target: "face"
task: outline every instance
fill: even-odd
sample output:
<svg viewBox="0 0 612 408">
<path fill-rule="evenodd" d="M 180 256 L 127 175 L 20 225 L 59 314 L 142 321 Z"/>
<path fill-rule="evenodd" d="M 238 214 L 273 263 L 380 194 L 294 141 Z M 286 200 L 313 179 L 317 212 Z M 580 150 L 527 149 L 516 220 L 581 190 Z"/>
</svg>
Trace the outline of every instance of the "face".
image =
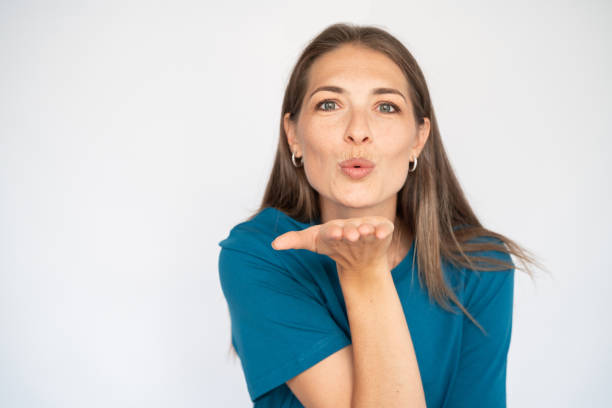
<svg viewBox="0 0 612 408">
<path fill-rule="evenodd" d="M 428 117 L 420 127 L 413 118 L 413 110 L 408 91 L 408 82 L 399 67 L 384 54 L 370 49 L 353 45 L 345 45 L 320 57 L 311 66 L 307 89 L 299 116 L 295 121 L 291 121 L 287 113 L 284 118 L 284 126 L 290 148 L 297 158 L 302 158 L 305 174 L 311 186 L 320 194 L 321 204 L 324 208 L 335 207 L 337 214 L 350 209 L 373 209 L 385 207 L 395 211 L 397 193 L 402 187 L 408 174 L 409 162 L 418 156 L 427 139 L 430 127 Z M 364 177 L 356 179 L 345 174 L 340 165 L 342 161 L 357 157 L 366 159 L 374 163 L 374 169 Z M 334 89 L 320 89 L 320 87 L 333 87 Z"/>
</svg>

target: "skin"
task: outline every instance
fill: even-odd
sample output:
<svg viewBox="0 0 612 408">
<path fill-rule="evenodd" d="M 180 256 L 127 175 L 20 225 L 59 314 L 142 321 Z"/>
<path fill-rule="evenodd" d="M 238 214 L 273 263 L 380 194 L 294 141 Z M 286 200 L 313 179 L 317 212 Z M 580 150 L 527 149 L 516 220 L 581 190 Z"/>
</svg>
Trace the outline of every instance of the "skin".
<svg viewBox="0 0 612 408">
<path fill-rule="evenodd" d="M 392 240 L 402 245 L 402 239 L 394 225 L 397 196 L 408 174 L 409 161 L 421 152 L 429 133 L 429 119 L 417 127 L 410 101 L 394 93 L 372 94 L 374 88 L 395 88 L 408 99 L 408 84 L 400 69 L 383 54 L 361 47 L 346 45 L 318 58 L 311 68 L 309 83 L 302 109 L 294 123 L 286 115 L 283 122 L 289 145 L 296 157 L 302 157 L 306 176 L 310 184 L 320 193 L 322 223 L 299 231 L 290 231 L 276 238 L 272 244 L 274 249 L 304 249 L 328 255 L 335 260 L 349 320 L 352 344 L 342 349 L 289 380 L 287 384 L 305 407 L 373 407 L 426 407 L 426 402 L 416 355 L 402 305 L 390 272 L 405 255 L 409 246 L 391 246 Z M 354 156 L 365 157 L 377 165 L 370 174 L 359 180 L 351 179 L 340 170 L 339 162 Z M 311 96 L 312 92 L 324 84 L 343 88 L 344 92 L 320 91 Z"/>
<path fill-rule="evenodd" d="M 322 224 L 335 220 L 333 224 L 336 228 L 328 228 L 326 240 L 343 238 L 353 243 L 372 234 L 388 242 L 368 256 L 359 258 L 355 262 L 366 260 L 362 265 L 375 265 L 377 257 L 385 257 L 390 268 L 395 267 L 409 250 L 413 239 L 395 227 L 397 195 L 408 175 L 409 162 L 419 155 L 427 140 L 430 130 L 430 120 L 424 117 L 424 124 L 418 124 L 414 117 L 412 104 L 409 98 L 409 84 L 399 67 L 384 54 L 361 46 L 347 44 L 321 56 L 312 65 L 309 74 L 309 83 L 297 121 L 290 120 L 288 113 L 282 118 L 288 144 L 296 159 L 301 158 L 308 181 L 320 195 Z M 339 163 L 353 157 L 362 157 L 374 162 L 375 168 L 370 174 L 359 180 L 352 179 L 342 172 Z M 318 228 L 298 240 L 297 234 L 288 234 L 294 245 L 299 241 L 318 239 Z M 374 88 L 392 88 L 398 90 L 402 95 L 392 93 L 372 94 Z M 344 88 L 342 93 L 326 90 L 314 92 L 317 88 L 328 85 Z M 372 247 L 373 242 L 370 238 L 366 247 Z M 283 242 L 285 247 L 291 246 L 292 242 Z M 313 250 L 322 245 L 313 245 Z M 386 239 L 391 230 L 392 236 Z"/>
</svg>

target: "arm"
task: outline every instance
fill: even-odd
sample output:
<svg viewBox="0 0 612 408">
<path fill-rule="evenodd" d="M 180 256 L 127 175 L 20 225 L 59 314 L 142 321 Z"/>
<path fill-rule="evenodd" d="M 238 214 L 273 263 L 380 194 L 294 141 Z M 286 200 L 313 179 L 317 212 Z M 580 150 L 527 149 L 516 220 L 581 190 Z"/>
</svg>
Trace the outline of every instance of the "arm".
<svg viewBox="0 0 612 408">
<path fill-rule="evenodd" d="M 332 378 L 325 383 L 326 374 L 318 375 L 311 387 L 306 387 L 311 398 L 302 403 L 308 408 L 329 408 L 349 407 L 350 399 L 347 389 L 348 380 L 352 380 L 352 372 L 342 363 L 351 339 L 336 322 L 325 305 L 325 300 L 318 295 L 314 283 L 298 279 L 268 248 L 266 242 L 260 243 L 246 235 L 249 231 L 235 230 L 233 239 L 225 242 L 219 256 L 219 274 L 221 286 L 230 312 L 232 341 L 239 357 L 251 400 L 256 403 L 285 382 L 299 374 L 312 380 L 311 374 L 322 368 L 325 373 L 333 374 Z M 342 395 L 347 391 L 347 399 Z"/>
<path fill-rule="evenodd" d="M 336 267 L 347 310 L 347 315 L 351 331 L 352 346 L 345 348 L 321 361 L 287 382 L 292 391 L 306 408 L 339 407 L 426 407 L 426 402 L 415 353 L 404 313 L 387 261 L 387 253 L 392 236 L 393 225 L 387 218 L 374 216 L 347 220 L 334 220 L 299 231 L 288 232 L 278 237 L 272 244 L 274 249 L 306 249 L 329 256 L 336 261 Z M 349 385 L 343 390 L 342 385 Z"/>
<path fill-rule="evenodd" d="M 354 379 L 351 407 L 426 407 L 425 398 L 416 356 L 402 306 L 389 270 L 381 268 L 374 279 L 365 281 L 351 278 L 351 274 L 339 272 L 339 277 L 346 305 L 351 330 L 354 374 Z"/>
</svg>

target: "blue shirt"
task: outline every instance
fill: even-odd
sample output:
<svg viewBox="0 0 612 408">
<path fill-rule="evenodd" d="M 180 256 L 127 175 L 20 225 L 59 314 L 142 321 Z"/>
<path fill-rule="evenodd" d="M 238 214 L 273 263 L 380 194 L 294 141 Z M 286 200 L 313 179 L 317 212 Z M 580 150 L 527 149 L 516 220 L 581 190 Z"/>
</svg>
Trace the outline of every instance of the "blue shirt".
<svg viewBox="0 0 612 408">
<path fill-rule="evenodd" d="M 275 208 L 267 207 L 251 219 L 232 228 L 227 238 L 218 243 L 221 247 L 218 266 L 221 287 L 229 308 L 231 323 L 231 341 L 240 359 L 250 397 L 256 407 L 304 407 L 284 383 L 352 342 L 346 307 L 337 274 L 335 261 L 328 256 L 302 249 L 274 250 L 270 244 L 276 237 L 288 231 L 305 229 L 315 224 L 301 223 Z M 444 275 L 463 305 L 487 332 L 487 336 L 451 302 L 455 314 L 446 310 L 429 298 L 426 287 L 419 285 L 414 240 L 408 254 L 391 272 L 406 317 L 417 359 L 428 408 L 492 407 L 506 407 L 506 365 L 511 336 L 514 280 L 514 268 L 501 271 L 476 271 L 456 268 L 442 260 Z M 469 254 L 492 257 L 513 262 L 507 253 L 495 251 L 480 251 Z M 500 241 L 491 237 L 478 237 L 487 240 Z"/>
</svg>

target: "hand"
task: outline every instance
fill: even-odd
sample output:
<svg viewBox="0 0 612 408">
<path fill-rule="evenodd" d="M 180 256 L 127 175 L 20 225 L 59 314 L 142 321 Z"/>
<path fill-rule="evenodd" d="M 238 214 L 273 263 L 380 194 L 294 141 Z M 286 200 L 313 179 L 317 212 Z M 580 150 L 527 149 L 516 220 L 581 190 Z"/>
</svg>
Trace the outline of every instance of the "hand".
<svg viewBox="0 0 612 408">
<path fill-rule="evenodd" d="M 368 216 L 357 218 L 331 220 L 324 224 L 316 225 L 300 231 L 290 231 L 277 237 L 272 243 L 272 247 L 277 250 L 292 249 L 306 249 L 321 254 L 327 255 L 336 261 L 337 269 L 339 274 L 348 273 L 353 278 L 369 278 L 382 270 L 389 271 L 388 256 L 388 250 L 392 239 L 394 227 L 393 223 L 385 217 L 379 216 Z"/>
</svg>

